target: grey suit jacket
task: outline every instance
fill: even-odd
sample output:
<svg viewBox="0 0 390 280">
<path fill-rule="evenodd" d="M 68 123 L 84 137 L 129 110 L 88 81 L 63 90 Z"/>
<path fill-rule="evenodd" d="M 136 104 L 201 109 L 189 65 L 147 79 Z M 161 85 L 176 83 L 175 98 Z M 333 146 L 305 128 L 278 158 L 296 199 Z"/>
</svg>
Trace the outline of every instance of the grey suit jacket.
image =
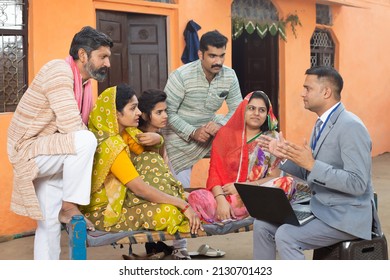
<svg viewBox="0 0 390 280">
<path fill-rule="evenodd" d="M 311 173 L 288 160 L 280 167 L 283 171 L 306 180 L 310 187 L 313 195 L 310 204 L 312 211 L 318 219 L 335 228 L 363 239 L 371 239 L 372 234 L 373 220 L 380 233 L 378 216 L 373 206 L 373 190 L 371 176 L 371 168 L 372 164 L 371 151 L 372 145 L 368 131 L 360 119 L 355 115 L 345 110 L 344 105 L 340 104 L 336 111 L 332 114 L 325 126 L 313 152 L 315 163 Z"/>
</svg>

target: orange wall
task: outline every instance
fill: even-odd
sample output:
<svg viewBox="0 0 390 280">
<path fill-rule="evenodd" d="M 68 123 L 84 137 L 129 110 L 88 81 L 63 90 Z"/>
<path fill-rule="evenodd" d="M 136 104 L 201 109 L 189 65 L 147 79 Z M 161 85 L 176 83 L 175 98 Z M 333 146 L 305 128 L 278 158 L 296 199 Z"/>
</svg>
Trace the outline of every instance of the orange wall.
<svg viewBox="0 0 390 280">
<path fill-rule="evenodd" d="M 390 151 L 390 120 L 383 115 L 390 107 L 390 100 L 388 92 L 388 87 L 390 68 L 390 57 L 386 49 L 390 42 L 390 38 L 386 35 L 390 26 L 390 4 L 383 1 L 349 1 L 348 3 L 366 7 L 360 8 L 344 6 L 333 6 L 333 14 L 334 24 L 331 29 L 336 43 L 336 67 L 344 78 L 344 89 L 342 93 L 342 100 L 348 110 L 352 111 L 361 118 L 369 130 L 373 144 L 372 156 Z M 280 1 L 273 1 L 279 10 L 280 15 L 284 16 L 290 12 L 297 12 L 302 23 L 302 27 L 298 27 L 298 37 L 295 39 L 291 31 L 287 29 L 288 43 L 280 42 L 280 90 L 281 124 L 282 129 L 290 140 L 298 142 L 305 136 L 308 140 L 316 115 L 304 109 L 300 96 L 304 77 L 304 71 L 309 67 L 310 41 L 311 36 L 316 26 L 315 21 L 315 0 L 302 1 L 298 0 Z"/>
<path fill-rule="evenodd" d="M 165 15 L 168 19 L 168 42 L 169 72 L 175 69 L 182 64 L 180 59 L 184 46 L 183 32 L 188 21 L 192 19 L 200 25 L 199 36 L 210 30 L 217 29 L 231 39 L 231 27 L 230 16 L 231 0 L 179 0 L 175 5 L 169 5 L 138 0 L 29 0 L 29 80 L 30 82 L 42 65 L 51 59 L 65 57 L 68 53 L 70 42 L 74 34 L 84 25 L 96 26 L 95 10 L 99 9 L 151 14 Z M 337 52 L 337 67 L 345 79 L 345 88 L 341 96 L 347 108 L 362 118 L 369 130 L 373 141 L 373 156 L 390 151 L 390 121 L 384 116 L 390 107 L 387 87 L 390 70 L 390 57 L 386 48 L 390 43 L 390 39 L 387 35 L 390 24 L 390 4 L 374 4 L 375 1 L 349 0 L 348 3 L 365 3 L 366 8 L 339 6 L 334 8 L 334 25 L 331 31 L 335 37 Z M 297 26 L 297 38 L 287 29 L 287 42 L 279 41 L 280 118 L 281 128 L 289 140 L 300 142 L 303 137 L 309 138 L 311 129 L 315 119 L 314 114 L 305 110 L 300 97 L 305 70 L 309 67 L 310 39 L 315 27 L 315 0 L 272 0 L 280 15 L 284 17 L 289 13 L 298 13 L 303 27 Z M 0 114 L 0 190 L 0 235 L 20 233 L 34 228 L 35 222 L 29 219 L 15 215 L 8 210 L 12 186 L 12 170 L 6 155 L 6 133 L 12 114 Z M 203 186 L 207 176 L 208 160 L 203 160 L 194 167 L 192 186 Z M 227 49 L 226 65 L 231 66 L 231 44 Z"/>
</svg>

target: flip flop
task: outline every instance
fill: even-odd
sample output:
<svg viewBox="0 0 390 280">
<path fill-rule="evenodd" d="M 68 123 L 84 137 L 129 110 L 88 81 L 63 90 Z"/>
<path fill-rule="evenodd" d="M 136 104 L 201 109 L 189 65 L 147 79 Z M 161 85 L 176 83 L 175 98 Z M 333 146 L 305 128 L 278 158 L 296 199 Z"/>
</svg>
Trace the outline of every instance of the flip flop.
<svg viewBox="0 0 390 280">
<path fill-rule="evenodd" d="M 189 252 L 190 257 L 198 257 L 204 256 L 212 258 L 216 258 L 221 257 L 225 255 L 225 252 L 218 249 L 215 249 L 206 244 L 204 244 L 200 246 L 196 252 Z"/>
</svg>

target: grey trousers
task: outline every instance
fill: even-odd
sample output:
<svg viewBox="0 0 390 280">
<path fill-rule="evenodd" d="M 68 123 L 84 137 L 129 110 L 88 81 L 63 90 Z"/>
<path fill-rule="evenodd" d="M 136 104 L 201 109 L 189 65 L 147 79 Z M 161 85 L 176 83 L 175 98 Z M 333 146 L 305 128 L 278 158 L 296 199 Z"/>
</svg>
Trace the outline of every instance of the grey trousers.
<svg viewBox="0 0 390 280">
<path fill-rule="evenodd" d="M 281 260 L 301 260 L 305 259 L 304 250 L 310 250 L 332 245 L 338 242 L 356 239 L 357 237 L 331 227 L 318 219 L 315 219 L 302 226 L 295 226 L 288 224 L 284 224 L 280 226 L 262 221 L 258 220 L 254 220 L 253 233 L 253 258 L 259 260 L 276 260 L 276 253 L 277 251 Z"/>
</svg>

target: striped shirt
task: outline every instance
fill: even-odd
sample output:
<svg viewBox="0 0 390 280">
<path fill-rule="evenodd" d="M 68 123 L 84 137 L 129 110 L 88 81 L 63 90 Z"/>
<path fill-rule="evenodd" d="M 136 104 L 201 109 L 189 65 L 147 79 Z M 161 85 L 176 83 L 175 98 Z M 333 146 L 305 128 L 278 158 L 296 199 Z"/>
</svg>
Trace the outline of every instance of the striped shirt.
<svg viewBox="0 0 390 280">
<path fill-rule="evenodd" d="M 196 162 L 202 158 L 210 151 L 212 139 L 205 143 L 200 143 L 191 139 L 190 136 L 194 130 L 211 121 L 224 125 L 229 119 L 242 100 L 238 79 L 233 69 L 224 66 L 209 84 L 207 80 L 201 65 L 201 61 L 198 60 L 182 66 L 170 74 L 168 81 L 164 90 L 167 95 L 168 126 L 163 130 L 168 156 L 174 170 L 178 173 L 193 166 Z M 221 107 L 225 100 L 228 107 L 228 113 L 224 115 L 215 114 Z"/>
<path fill-rule="evenodd" d="M 36 219 L 43 219 L 34 187 L 33 182 L 39 171 L 35 163 L 34 158 L 39 155 L 75 154 L 74 137 L 72 132 L 87 129 L 82 121 L 73 90 L 74 78 L 71 68 L 65 60 L 52 60 L 42 67 L 21 99 L 16 109 L 8 129 L 8 137 L 7 142 L 8 156 L 13 168 L 14 173 L 13 190 L 11 202 L 11 210 L 18 214 Z"/>
</svg>

